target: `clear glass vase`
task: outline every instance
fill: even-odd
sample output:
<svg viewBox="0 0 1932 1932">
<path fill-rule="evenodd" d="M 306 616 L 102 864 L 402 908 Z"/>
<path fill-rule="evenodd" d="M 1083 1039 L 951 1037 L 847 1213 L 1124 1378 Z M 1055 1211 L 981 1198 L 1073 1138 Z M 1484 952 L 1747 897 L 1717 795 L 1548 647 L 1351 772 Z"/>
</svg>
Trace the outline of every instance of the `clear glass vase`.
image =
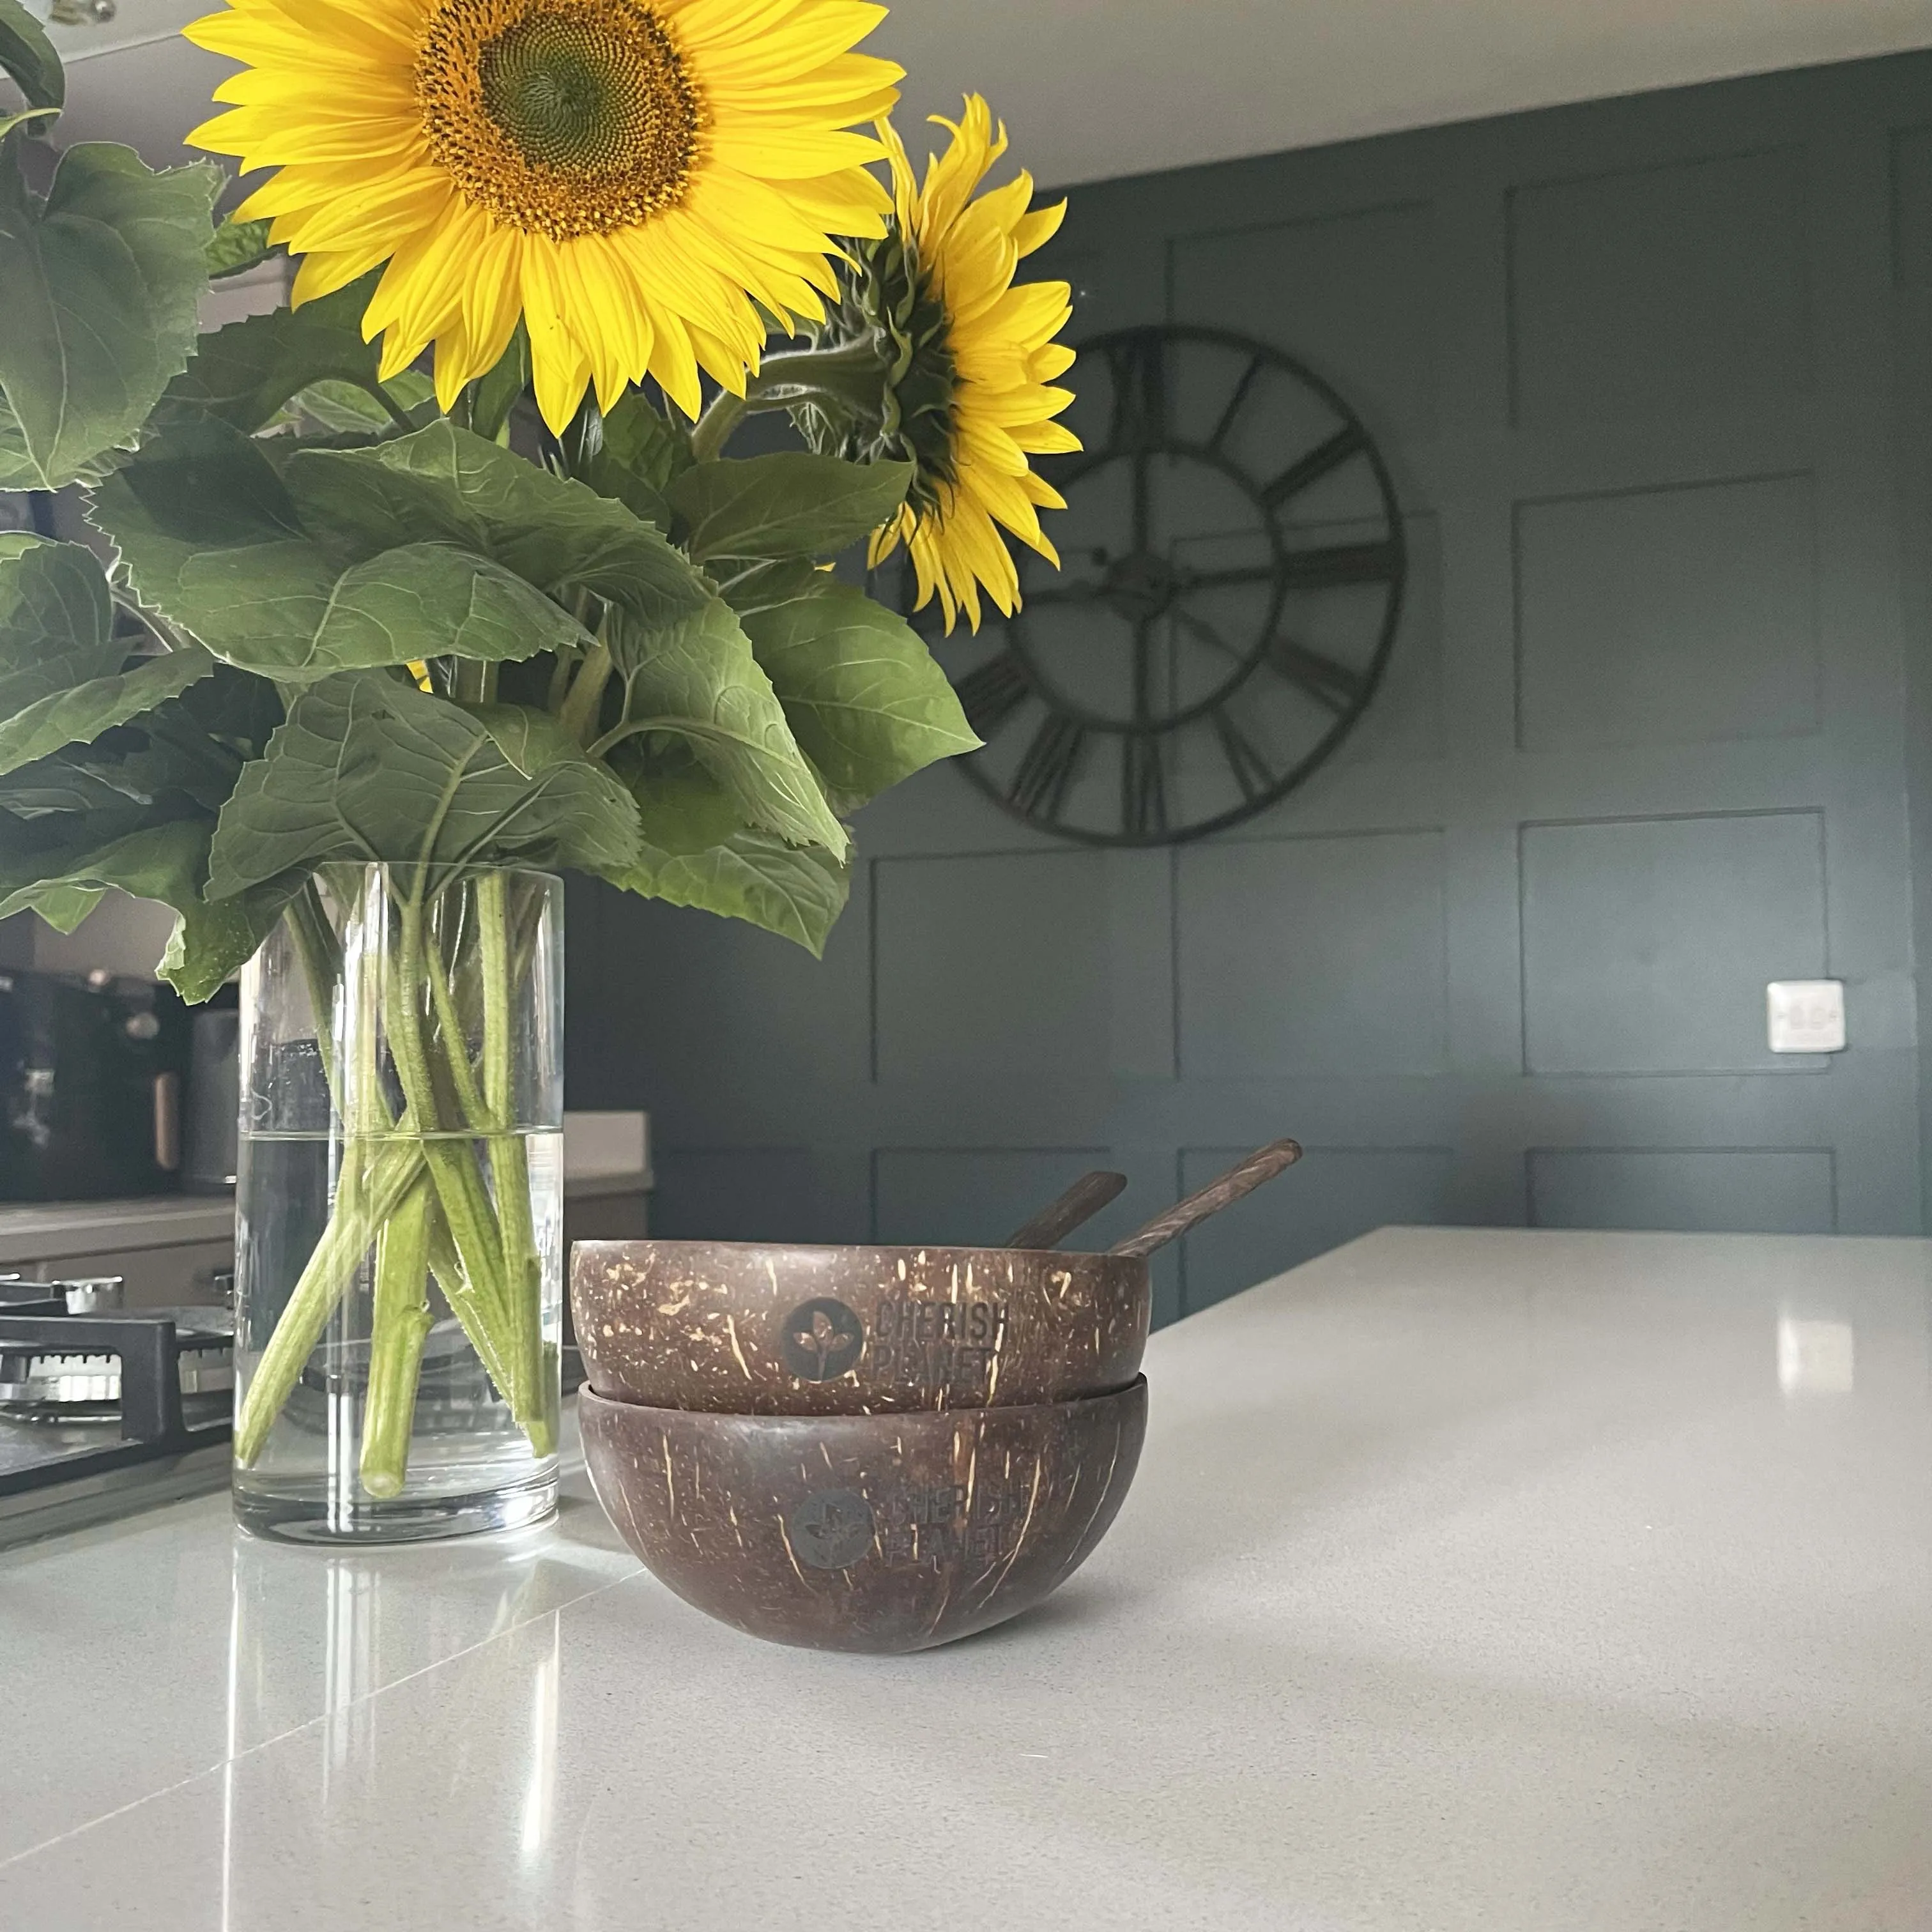
<svg viewBox="0 0 1932 1932">
<path fill-rule="evenodd" d="M 518 870 L 455 874 L 408 866 L 332 868 L 300 892 L 248 970 L 243 984 L 236 1286 L 236 1512 L 250 1530 L 304 1541 L 406 1540 L 524 1525 L 555 1508 L 562 1306 L 562 886 L 552 875 Z"/>
</svg>

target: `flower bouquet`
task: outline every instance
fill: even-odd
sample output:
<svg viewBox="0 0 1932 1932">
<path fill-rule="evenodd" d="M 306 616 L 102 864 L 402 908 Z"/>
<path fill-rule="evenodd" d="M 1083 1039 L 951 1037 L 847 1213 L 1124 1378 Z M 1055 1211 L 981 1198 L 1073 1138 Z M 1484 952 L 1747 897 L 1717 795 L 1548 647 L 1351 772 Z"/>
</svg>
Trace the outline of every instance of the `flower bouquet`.
<svg viewBox="0 0 1932 1932">
<path fill-rule="evenodd" d="M 0 915 L 28 908 L 70 930 L 110 888 L 166 903 L 177 921 L 160 970 L 193 1001 L 252 962 L 245 996 L 236 1460 L 244 1520 L 296 1534 L 406 1534 L 540 1514 L 554 1492 L 559 1292 L 559 869 L 763 926 L 817 952 L 845 900 L 853 811 L 899 778 L 977 744 L 947 682 L 907 622 L 830 565 L 909 551 L 920 602 L 977 626 L 982 596 L 1010 611 L 1018 584 L 1001 530 L 1051 556 L 1037 512 L 1058 502 L 1028 459 L 1067 448 L 1064 284 L 1016 284 L 1016 265 L 1056 226 L 1024 174 L 982 193 L 1005 138 L 975 97 L 921 181 L 887 120 L 900 70 L 854 50 L 884 11 L 854 0 L 239 0 L 187 32 L 239 65 L 192 142 L 266 176 L 219 223 L 224 174 L 208 162 L 154 172 L 122 146 L 48 142 L 64 98 L 59 61 L 19 0 L 1 2 L 0 246 L 0 489 L 82 491 L 88 542 L 0 535 Z M 298 262 L 289 306 L 200 336 L 196 311 L 209 284 L 284 253 Z M 787 412 L 800 446 L 744 458 L 724 453 L 748 412 Z"/>
</svg>

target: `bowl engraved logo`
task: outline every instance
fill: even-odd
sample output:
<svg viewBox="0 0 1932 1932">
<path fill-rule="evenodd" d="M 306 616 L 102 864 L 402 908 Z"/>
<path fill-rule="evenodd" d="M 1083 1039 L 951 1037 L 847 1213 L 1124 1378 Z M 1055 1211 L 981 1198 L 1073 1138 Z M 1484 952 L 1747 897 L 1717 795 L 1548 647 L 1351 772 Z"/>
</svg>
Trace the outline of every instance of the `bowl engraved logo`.
<svg viewBox="0 0 1932 1932">
<path fill-rule="evenodd" d="M 788 1372 L 809 1382 L 827 1381 L 848 1372 L 856 1364 L 865 1347 L 864 1329 L 858 1314 L 843 1302 L 831 1298 L 815 1298 L 800 1304 L 786 1317 L 780 1334 L 780 1354 Z"/>
<path fill-rule="evenodd" d="M 817 1570 L 846 1569 L 870 1552 L 875 1537 L 872 1510 L 862 1496 L 846 1490 L 814 1492 L 798 1504 L 785 1520 L 784 1528 L 790 1549 L 800 1563 Z"/>
</svg>

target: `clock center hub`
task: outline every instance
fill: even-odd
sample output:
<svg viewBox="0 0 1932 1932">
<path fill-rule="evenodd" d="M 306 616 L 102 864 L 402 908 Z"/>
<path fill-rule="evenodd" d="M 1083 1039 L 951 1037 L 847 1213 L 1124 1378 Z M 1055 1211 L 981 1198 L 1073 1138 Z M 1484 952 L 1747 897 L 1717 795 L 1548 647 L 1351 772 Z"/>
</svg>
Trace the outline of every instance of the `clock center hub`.
<svg viewBox="0 0 1932 1932">
<path fill-rule="evenodd" d="M 1178 586 L 1177 574 L 1167 560 L 1149 551 L 1136 551 L 1114 560 L 1108 565 L 1100 591 L 1102 599 L 1122 618 L 1132 624 L 1150 621 L 1164 615 L 1173 602 Z"/>
</svg>

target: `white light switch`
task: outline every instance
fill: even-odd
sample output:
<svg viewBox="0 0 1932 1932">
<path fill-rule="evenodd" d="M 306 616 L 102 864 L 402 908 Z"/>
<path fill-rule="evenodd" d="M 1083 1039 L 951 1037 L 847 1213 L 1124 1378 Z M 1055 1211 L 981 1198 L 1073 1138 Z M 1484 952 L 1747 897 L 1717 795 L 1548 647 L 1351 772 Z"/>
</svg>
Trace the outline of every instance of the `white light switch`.
<svg viewBox="0 0 1932 1932">
<path fill-rule="evenodd" d="M 1847 1043 L 1842 982 L 1836 980 L 1770 982 L 1767 987 L 1769 1047 L 1774 1053 L 1829 1054 L 1844 1051 Z"/>
</svg>

